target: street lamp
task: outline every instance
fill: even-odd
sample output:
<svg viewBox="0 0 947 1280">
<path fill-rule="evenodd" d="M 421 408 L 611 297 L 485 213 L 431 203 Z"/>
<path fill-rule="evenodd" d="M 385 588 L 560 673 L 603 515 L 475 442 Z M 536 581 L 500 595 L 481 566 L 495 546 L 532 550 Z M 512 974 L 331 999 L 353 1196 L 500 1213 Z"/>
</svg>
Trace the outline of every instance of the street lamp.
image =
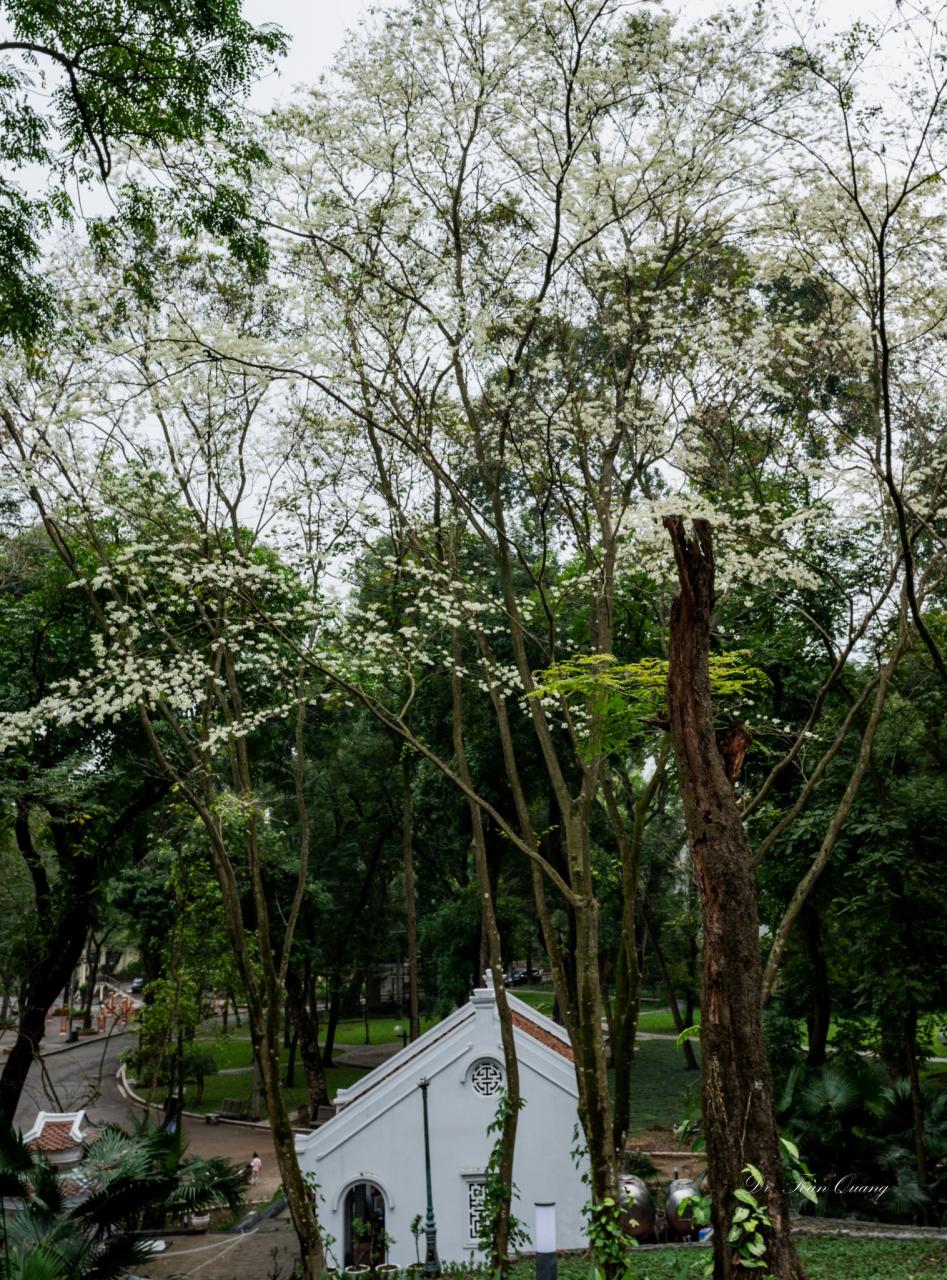
<svg viewBox="0 0 947 1280">
<path fill-rule="evenodd" d="M 536 1262 L 536 1280 L 557 1280 L 556 1223 L 555 1202 L 534 1202 L 535 1222 L 534 1243 Z"/>
<path fill-rule="evenodd" d="M 433 1207 L 428 1114 L 428 1093 L 429 1082 L 426 1077 L 419 1081 L 422 1097 L 427 1202 L 425 1223 L 426 1249 L 424 1268 L 425 1276 L 437 1276 L 441 1270 L 437 1253 L 436 1226 Z"/>
<path fill-rule="evenodd" d="M 398 1024 L 393 1028 L 393 1032 L 397 1038 L 399 1035 L 402 1039 L 403 1047 L 406 1047 L 408 1040 L 408 1035 L 407 1030 L 402 1024 Z"/>
</svg>

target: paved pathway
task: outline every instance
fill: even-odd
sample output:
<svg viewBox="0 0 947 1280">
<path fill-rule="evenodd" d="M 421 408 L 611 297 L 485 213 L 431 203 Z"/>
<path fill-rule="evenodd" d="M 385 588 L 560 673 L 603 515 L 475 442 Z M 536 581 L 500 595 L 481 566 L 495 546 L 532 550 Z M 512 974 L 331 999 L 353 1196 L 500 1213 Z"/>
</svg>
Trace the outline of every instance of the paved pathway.
<svg viewBox="0 0 947 1280">
<path fill-rule="evenodd" d="M 294 1260 L 298 1258 L 296 1239 L 288 1222 L 280 1219 L 275 1222 L 263 1222 L 255 1232 L 244 1235 L 218 1234 L 199 1236 L 164 1237 L 169 1248 L 145 1265 L 139 1265 L 136 1274 L 149 1280 L 173 1280 L 193 1276 L 200 1280 L 270 1280 L 275 1277 L 287 1278 L 291 1276 Z"/>
<path fill-rule="evenodd" d="M 356 1066 L 369 1069 L 379 1065 L 401 1051 L 403 1045 L 396 1043 L 383 1043 L 364 1045 L 349 1045 L 339 1046 L 334 1053 L 335 1064 Z"/>
<path fill-rule="evenodd" d="M 70 1110 L 86 1109 L 91 1120 L 101 1123 L 128 1124 L 131 1116 L 129 1105 L 119 1092 L 115 1080 L 119 1054 L 131 1043 L 130 1032 L 120 1032 L 109 1037 L 83 1040 L 65 1049 L 58 1044 L 47 1049 L 40 1062 L 33 1062 L 14 1121 L 20 1128 L 30 1128 L 39 1110 Z"/>
<path fill-rule="evenodd" d="M 141 1122 L 142 1112 L 121 1090 L 116 1079 L 120 1053 L 131 1044 L 130 1031 L 103 1038 L 83 1040 L 67 1048 L 56 1045 L 44 1053 L 41 1062 L 33 1064 L 15 1118 L 18 1127 L 25 1130 L 32 1125 L 39 1110 L 68 1110 L 85 1109 L 92 1124 L 114 1123 L 127 1128 Z M 190 1153 L 203 1156 L 224 1156 L 240 1164 L 248 1164 L 255 1150 L 262 1157 L 263 1166 L 258 1183 L 250 1190 L 249 1199 L 253 1204 L 269 1200 L 280 1184 L 271 1134 L 268 1128 L 253 1129 L 227 1124 L 213 1126 L 200 1121 L 185 1118 L 184 1131 Z"/>
</svg>

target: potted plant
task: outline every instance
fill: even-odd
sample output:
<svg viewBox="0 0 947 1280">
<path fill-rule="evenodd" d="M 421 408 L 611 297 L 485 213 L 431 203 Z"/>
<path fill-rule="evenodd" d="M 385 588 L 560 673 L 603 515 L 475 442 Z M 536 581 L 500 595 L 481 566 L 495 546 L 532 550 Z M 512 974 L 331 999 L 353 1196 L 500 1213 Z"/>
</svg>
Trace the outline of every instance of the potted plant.
<svg viewBox="0 0 947 1280">
<path fill-rule="evenodd" d="M 196 1231 L 207 1232 L 210 1222 L 210 1214 L 207 1212 L 189 1215 L 188 1222 L 189 1228 Z"/>
<path fill-rule="evenodd" d="M 353 1217 L 351 1223 L 352 1248 L 353 1264 L 345 1267 L 346 1275 L 365 1275 L 370 1272 L 372 1227 L 370 1223 L 359 1217 Z"/>
<path fill-rule="evenodd" d="M 374 1234 L 373 1251 L 380 1248 L 383 1252 L 384 1261 L 375 1266 L 375 1272 L 386 1274 L 399 1271 L 397 1265 L 389 1262 L 388 1258 L 390 1247 L 395 1243 L 395 1239 L 383 1228 Z"/>
<path fill-rule="evenodd" d="M 416 1253 L 416 1263 L 411 1265 L 407 1268 L 408 1274 L 419 1278 L 425 1267 L 420 1258 L 420 1239 L 423 1233 L 422 1216 L 419 1212 L 411 1221 L 409 1230 L 414 1238 Z"/>
</svg>

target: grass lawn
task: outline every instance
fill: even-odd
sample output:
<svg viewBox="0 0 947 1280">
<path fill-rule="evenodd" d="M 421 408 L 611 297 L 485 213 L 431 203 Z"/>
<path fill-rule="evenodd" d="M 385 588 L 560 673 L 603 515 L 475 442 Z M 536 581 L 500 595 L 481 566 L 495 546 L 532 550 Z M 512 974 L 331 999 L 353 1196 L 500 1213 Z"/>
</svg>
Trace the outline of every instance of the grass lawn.
<svg viewBox="0 0 947 1280">
<path fill-rule="evenodd" d="M 510 994 L 528 1004 L 539 1012 L 551 1017 L 554 1001 L 554 994 L 551 986 L 545 989 L 511 987 L 509 990 Z"/>
<path fill-rule="evenodd" d="M 933 1057 L 947 1057 L 947 1044 L 940 1039 L 936 1026 L 927 1037 L 921 1041 L 921 1047 Z M 828 1041 L 831 1045 L 836 1039 L 838 1031 L 837 1024 L 834 1019 L 830 1023 L 828 1033 Z M 804 1020 L 800 1020 L 799 1025 L 800 1029 L 801 1041 L 804 1047 L 807 1043 L 807 1028 Z"/>
<path fill-rule="evenodd" d="M 687 1071 L 682 1051 L 673 1040 L 646 1040 L 638 1043 L 631 1076 L 631 1134 L 656 1125 L 673 1126 L 684 1120 L 688 1099 L 696 1096 L 699 1085 L 699 1072 Z M 699 1050 L 695 1043 L 695 1053 L 699 1056 Z"/>
<path fill-rule="evenodd" d="M 843 1238 L 811 1237 L 799 1240 L 799 1249 L 810 1280 L 943 1280 L 947 1273 L 947 1243 L 923 1241 L 887 1241 Z M 648 1250 L 631 1256 L 630 1277 L 634 1280 L 699 1280 L 704 1266 L 710 1257 L 710 1250 L 691 1250 L 673 1246 L 662 1250 Z M 561 1257 L 558 1264 L 558 1272 L 562 1280 L 589 1280 L 591 1272 L 588 1261 L 575 1257 Z M 535 1263 L 529 1260 L 517 1263 L 512 1270 L 513 1280 L 535 1280 Z"/>
<path fill-rule="evenodd" d="M 920 1072 L 922 1080 L 936 1088 L 947 1090 L 947 1069 L 941 1064 L 935 1065 Z"/>
<path fill-rule="evenodd" d="M 639 1030 L 652 1033 L 677 1035 L 677 1031 L 670 1012 L 666 1010 L 647 1011 L 642 1009 L 638 1024 Z M 939 1040 L 936 1029 L 927 1040 L 925 1046 L 932 1056 L 947 1057 L 947 1044 Z M 831 1044 L 837 1036 L 837 1024 L 833 1021 L 829 1028 L 828 1039 Z M 807 1043 L 806 1023 L 801 1019 L 799 1025 L 802 1044 Z M 700 1015 L 699 1010 L 695 1012 L 695 1022 L 699 1025 Z"/>
<path fill-rule="evenodd" d="M 642 1031 L 659 1034 L 667 1034 L 676 1036 L 678 1033 L 671 1013 L 667 1010 L 657 1010 L 655 1011 L 642 1011 L 639 1016 L 638 1029 Z M 700 1014 L 697 1010 L 694 1016 L 696 1025 L 700 1023 Z"/>
<path fill-rule="evenodd" d="M 196 1041 L 197 1046 L 213 1053 L 219 1069 L 251 1066 L 252 1060 L 249 1033 L 245 1021 L 239 1029 L 232 1025 L 225 1036 L 221 1033 L 219 1021 L 210 1021 L 205 1023 Z M 395 1019 L 371 1019 L 369 1023 L 370 1044 L 386 1044 L 401 1043 L 402 1037 L 394 1033 L 395 1026 L 404 1024 Z M 361 1045 L 365 1043 L 364 1020 L 351 1020 L 339 1023 L 336 1033 L 335 1044 L 340 1049 L 348 1045 Z M 431 1018 L 421 1019 L 422 1033 L 434 1025 L 435 1020 Z M 289 1050 L 281 1048 L 280 1057 L 283 1062 L 287 1061 Z"/>
<path fill-rule="evenodd" d="M 401 1036 L 394 1033 L 395 1026 L 407 1027 L 407 1020 L 395 1018 L 371 1018 L 369 1022 L 370 1043 L 375 1044 L 401 1041 Z M 365 1044 L 364 1019 L 339 1021 L 336 1032 L 335 1041 L 337 1045 Z M 434 1025 L 438 1020 L 431 1017 L 421 1017 L 420 1024 L 422 1033 Z M 319 1030 L 324 1032 L 324 1023 Z"/>
<path fill-rule="evenodd" d="M 253 1073 L 249 1070 L 231 1075 L 214 1075 L 206 1076 L 203 1097 L 200 1103 L 195 1101 L 196 1086 L 192 1084 L 187 1085 L 186 1109 L 203 1114 L 219 1110 L 224 1099 L 249 1099 L 252 1093 Z M 330 1099 L 338 1089 L 348 1087 L 366 1074 L 365 1069 L 349 1066 L 341 1066 L 327 1069 L 326 1076 Z M 303 1082 L 292 1088 L 283 1088 L 283 1096 L 291 1109 L 308 1103 L 308 1092 Z M 297 1068 L 297 1081 L 303 1081 L 302 1070 Z"/>
</svg>

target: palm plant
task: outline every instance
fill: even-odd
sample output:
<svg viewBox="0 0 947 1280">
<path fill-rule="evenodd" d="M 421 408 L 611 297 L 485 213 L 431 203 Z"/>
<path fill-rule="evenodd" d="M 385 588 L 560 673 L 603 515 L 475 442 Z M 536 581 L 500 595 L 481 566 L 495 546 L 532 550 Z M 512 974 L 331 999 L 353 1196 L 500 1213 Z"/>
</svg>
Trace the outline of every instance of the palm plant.
<svg viewBox="0 0 947 1280">
<path fill-rule="evenodd" d="M 947 1094 L 928 1085 L 921 1085 L 924 1119 L 924 1140 L 928 1169 L 927 1187 L 922 1187 L 917 1180 L 913 1108 L 909 1081 L 900 1079 L 888 1084 L 880 1065 L 860 1058 L 836 1058 L 815 1070 L 793 1067 L 777 1109 L 781 1124 L 788 1130 L 804 1154 L 817 1184 L 828 1189 L 820 1195 L 816 1212 L 913 1220 L 930 1208 L 937 1217 L 947 1215 Z M 833 1189 L 843 1175 L 854 1186 L 886 1185 L 887 1190 L 877 1201 L 863 1195 L 848 1196 Z"/>
<path fill-rule="evenodd" d="M 143 1226 L 159 1226 L 167 1219 L 224 1207 L 236 1211 L 242 1203 L 247 1172 L 222 1158 L 185 1158 L 176 1134 L 150 1128 L 130 1135 L 118 1126 L 103 1127 L 94 1141 L 84 1147 L 80 1171 L 92 1191 L 88 1203 L 98 1200 L 108 1204 L 126 1203 L 131 1217 Z"/>
<path fill-rule="evenodd" d="M 106 1126 L 83 1148 L 80 1163 L 59 1171 L 40 1153 L 31 1151 L 6 1122 L 0 1124 L 0 1192 L 3 1202 L 0 1280 L 118 1280 L 149 1256 L 149 1242 L 138 1230 L 158 1227 L 167 1219 L 220 1207 L 239 1208 L 247 1173 L 222 1159 L 185 1158 L 175 1137 L 152 1129 L 130 1134 L 116 1126 Z"/>
<path fill-rule="evenodd" d="M 877 1111 L 878 1129 L 870 1138 L 878 1165 L 894 1175 L 887 1207 L 904 1216 L 912 1216 L 927 1207 L 943 1222 L 947 1223 L 947 1093 L 926 1083 L 920 1085 L 927 1180 L 924 1188 L 917 1182 L 914 1118 L 910 1081 L 901 1077 L 884 1089 Z"/>
</svg>

